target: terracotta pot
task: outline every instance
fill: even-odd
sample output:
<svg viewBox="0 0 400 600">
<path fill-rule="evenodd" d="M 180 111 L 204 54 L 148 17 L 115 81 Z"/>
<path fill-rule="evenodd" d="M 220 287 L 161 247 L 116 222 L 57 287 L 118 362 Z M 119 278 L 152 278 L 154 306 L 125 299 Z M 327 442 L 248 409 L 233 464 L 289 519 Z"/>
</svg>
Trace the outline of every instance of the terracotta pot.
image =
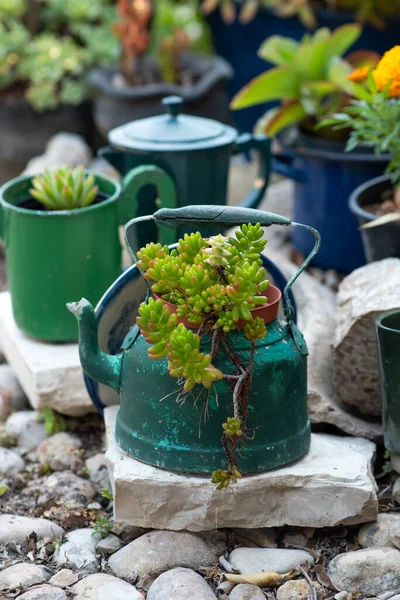
<svg viewBox="0 0 400 600">
<path fill-rule="evenodd" d="M 282 295 L 280 290 L 276 287 L 270 284 L 265 293 L 267 294 L 266 298 L 269 300 L 264 304 L 258 306 L 250 311 L 254 319 L 255 318 L 262 318 L 265 324 L 271 323 L 273 321 L 278 317 L 279 305 Z M 177 305 L 166 301 L 159 297 L 157 294 L 153 293 L 156 300 L 161 299 L 165 306 L 167 306 L 172 314 L 176 314 L 177 310 Z M 183 323 L 187 328 L 198 329 L 184 317 L 178 317 L 178 323 Z M 240 319 L 237 324 L 239 329 L 243 329 L 247 323 L 244 319 Z"/>
</svg>

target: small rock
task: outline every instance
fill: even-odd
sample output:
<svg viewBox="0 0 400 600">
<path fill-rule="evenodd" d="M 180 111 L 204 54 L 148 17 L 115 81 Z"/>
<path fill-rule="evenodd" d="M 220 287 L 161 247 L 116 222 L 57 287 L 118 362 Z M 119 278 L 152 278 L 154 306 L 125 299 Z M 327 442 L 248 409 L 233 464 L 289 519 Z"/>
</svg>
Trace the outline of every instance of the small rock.
<svg viewBox="0 0 400 600">
<path fill-rule="evenodd" d="M 11 476 L 15 475 L 21 471 L 25 469 L 25 463 L 23 459 L 14 451 L 6 448 L 0 447 L 0 475 L 7 476 Z"/>
<path fill-rule="evenodd" d="M 99 542 L 96 547 L 97 550 L 102 552 L 105 554 L 110 555 L 120 549 L 121 545 L 121 541 L 116 535 L 110 534 Z"/>
<path fill-rule="evenodd" d="M 74 133 L 62 132 L 53 136 L 49 141 L 46 147 L 44 154 L 32 158 L 28 163 L 24 171 L 23 175 L 35 175 L 43 172 L 47 168 L 53 170 L 67 165 L 72 166 L 82 165 L 86 167 L 90 164 L 92 154 L 90 148 L 82 137 Z"/>
<path fill-rule="evenodd" d="M 304 579 L 294 580 L 288 581 L 281 586 L 279 588 L 277 592 L 277 600 L 306 600 L 312 597 L 312 591 L 310 586 L 308 582 Z M 317 598 L 321 598 L 324 594 L 324 591 L 321 585 L 317 584 L 313 584 L 317 594 Z"/>
<path fill-rule="evenodd" d="M 52 585 L 60 588 L 64 588 L 74 585 L 78 580 L 78 574 L 68 569 L 62 569 L 52 577 L 48 582 Z"/>
<path fill-rule="evenodd" d="M 6 423 L 6 430 L 11 433 L 15 434 L 17 437 L 19 449 L 24 453 L 29 452 L 38 446 L 42 441 L 46 439 L 44 424 L 38 421 L 38 412 L 32 410 L 16 412 L 9 416 Z"/>
<path fill-rule="evenodd" d="M 60 432 L 41 442 L 37 449 L 37 455 L 41 464 L 49 464 L 49 465 L 53 471 L 75 470 L 74 467 L 81 462 L 76 455 L 76 451 L 82 447 L 82 444 L 78 437 L 72 435 L 65 432 Z"/>
<path fill-rule="evenodd" d="M 235 533 L 237 537 L 245 539 L 254 544 L 262 548 L 273 548 L 277 546 L 276 539 L 276 528 L 264 528 L 252 529 L 236 528 Z"/>
<path fill-rule="evenodd" d="M 97 543 L 101 540 L 101 536 L 89 528 L 84 528 L 72 531 L 68 533 L 67 539 L 54 554 L 53 559 L 58 566 L 67 565 L 74 569 L 78 570 L 82 573 L 89 574 L 97 572 L 99 565 L 96 555 L 96 549 Z"/>
<path fill-rule="evenodd" d="M 399 474 L 400 474 L 400 456 L 394 455 L 392 453 L 391 458 L 391 463 L 393 467 L 394 470 Z"/>
<path fill-rule="evenodd" d="M 0 420 L 6 420 L 11 410 L 22 410 L 29 407 L 29 403 L 14 373 L 8 364 L 0 364 Z"/>
<path fill-rule="evenodd" d="M 313 557 L 308 552 L 301 550 L 269 548 L 237 548 L 232 551 L 229 556 L 229 562 L 241 573 L 249 574 L 264 571 L 279 573 L 286 573 L 299 566 L 308 563 L 312 565 L 314 561 Z"/>
<path fill-rule="evenodd" d="M 398 505 L 400 505 L 400 478 L 398 478 L 395 482 L 393 487 L 392 496 L 394 502 Z"/>
<path fill-rule="evenodd" d="M 24 544 L 27 538 L 32 532 L 36 533 L 38 539 L 48 538 L 52 539 L 56 537 L 62 537 L 65 532 L 60 526 L 47 519 L 26 517 L 8 514 L 0 515 L 0 546 L 12 542 L 16 544 Z"/>
<path fill-rule="evenodd" d="M 70 471 L 63 471 L 51 474 L 45 481 L 42 487 L 42 492 L 38 499 L 38 506 L 46 506 L 60 499 L 64 501 L 71 501 L 85 506 L 95 498 L 96 491 L 92 483 L 88 480 L 82 478 Z"/>
<path fill-rule="evenodd" d="M 364 524 L 361 528 L 358 535 L 358 543 L 362 548 L 375 547 L 393 547 L 393 543 L 391 539 L 390 530 L 392 525 L 396 522 L 400 523 L 400 515 L 395 513 L 382 513 L 379 514 L 376 522 Z"/>
<path fill-rule="evenodd" d="M 111 483 L 109 477 L 107 466 L 104 453 L 99 453 L 85 460 L 85 464 L 89 472 L 90 480 L 97 485 L 101 489 L 107 489 L 110 493 L 112 490 Z"/>
<path fill-rule="evenodd" d="M 286 535 L 285 533 L 283 540 L 284 544 L 297 548 L 303 548 L 307 547 L 308 543 L 308 539 L 307 538 L 304 534 L 300 533 L 287 533 Z"/>
<path fill-rule="evenodd" d="M 100 573 L 87 576 L 78 582 L 73 588 L 74 600 L 143 600 L 142 594 L 134 587 L 130 584 L 108 574 Z"/>
<path fill-rule="evenodd" d="M 217 595 L 224 594 L 228 594 L 232 591 L 236 584 L 232 583 L 228 581 L 224 581 L 220 583 L 219 583 L 217 587 Z"/>
<path fill-rule="evenodd" d="M 265 600 L 265 597 L 262 591 L 258 586 L 247 584 L 238 584 L 229 595 L 229 600 Z"/>
<path fill-rule="evenodd" d="M 389 533 L 391 544 L 388 546 L 393 545 L 400 549 L 400 515 L 395 515 L 399 517 L 390 523 L 389 532 Z"/>
<path fill-rule="evenodd" d="M 400 589 L 400 554 L 399 550 L 392 548 L 370 548 L 342 554 L 335 557 L 328 566 L 327 573 L 336 589 L 340 591 L 346 591 L 352 593 L 357 592 L 371 597 L 384 592 L 393 590 Z"/>
<path fill-rule="evenodd" d="M 199 535 L 187 532 L 161 531 L 151 531 L 135 540 L 111 556 L 108 565 L 114 574 L 132 583 L 138 582 L 138 586 L 147 589 L 160 574 L 178 566 L 196 569 L 213 565 L 218 563 L 218 558 L 226 549 L 226 537 L 219 532 L 215 532 Z"/>
<path fill-rule="evenodd" d="M 137 526 L 133 526 L 127 525 L 123 523 L 114 521 L 113 527 L 111 532 L 120 538 L 124 544 L 127 544 L 148 532 L 148 528 L 142 528 Z"/>
<path fill-rule="evenodd" d="M 203 578 L 192 570 L 185 568 L 175 568 L 160 575 L 151 586 L 147 596 L 147 600 L 186 600 L 190 599 L 201 600 L 216 600 L 216 596 Z"/>
<path fill-rule="evenodd" d="M 13 591 L 22 588 L 26 588 L 36 584 L 48 581 L 51 575 L 50 571 L 44 567 L 30 563 L 18 563 L 6 568 L 0 572 L 0 591 Z"/>
<path fill-rule="evenodd" d="M 18 600 L 67 600 L 67 597 L 64 591 L 59 588 L 48 585 L 43 585 L 32 588 L 23 594 L 18 596 Z"/>
</svg>

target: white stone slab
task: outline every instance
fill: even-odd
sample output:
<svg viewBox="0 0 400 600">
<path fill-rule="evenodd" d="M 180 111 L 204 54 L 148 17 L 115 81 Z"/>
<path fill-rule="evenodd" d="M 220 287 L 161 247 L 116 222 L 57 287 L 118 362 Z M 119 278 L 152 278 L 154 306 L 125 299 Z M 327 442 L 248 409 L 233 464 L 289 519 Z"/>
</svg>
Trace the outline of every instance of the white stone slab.
<svg viewBox="0 0 400 600">
<path fill-rule="evenodd" d="M 344 438 L 322 434 L 313 434 L 311 448 L 307 456 L 292 465 L 266 473 L 244 477 L 236 486 L 218 492 L 208 478 L 170 472 L 140 462 L 130 457 L 120 450 L 115 440 L 114 431 L 118 407 L 110 407 L 105 410 L 105 418 L 108 447 L 106 458 L 113 488 L 115 519 L 132 525 L 160 529 L 202 531 L 225 527 L 256 528 L 288 525 L 310 527 L 335 526 L 341 524 L 351 525 L 376 520 L 378 508 L 375 482 L 371 472 L 371 465 L 375 451 L 375 444 L 362 438 Z"/>
<path fill-rule="evenodd" d="M 74 416 L 79 416 L 95 411 L 85 387 L 78 352 L 78 344 L 46 344 L 27 337 L 18 329 L 13 316 L 10 292 L 0 292 L 0 342 L 2 351 L 21 385 L 32 406 L 37 409 L 49 407 L 63 414 Z"/>
</svg>

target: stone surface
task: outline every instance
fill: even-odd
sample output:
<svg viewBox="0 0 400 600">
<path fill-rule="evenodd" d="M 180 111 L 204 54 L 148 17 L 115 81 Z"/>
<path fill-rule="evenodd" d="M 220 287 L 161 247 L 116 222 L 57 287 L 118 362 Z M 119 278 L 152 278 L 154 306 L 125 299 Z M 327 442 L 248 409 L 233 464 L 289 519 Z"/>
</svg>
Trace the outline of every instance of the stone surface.
<svg viewBox="0 0 400 600">
<path fill-rule="evenodd" d="M 352 593 L 358 592 L 367 596 L 371 597 L 384 592 L 400 589 L 400 551 L 393 548 L 371 548 L 342 554 L 335 557 L 328 566 L 327 572 L 333 584 L 338 591 L 346 591 Z"/>
<path fill-rule="evenodd" d="M 393 467 L 394 470 L 399 474 L 400 474 L 400 456 L 392 455 L 391 456 L 391 463 Z"/>
<path fill-rule="evenodd" d="M 288 581 L 278 588 L 277 592 L 277 600 L 307 600 L 312 597 L 312 592 L 309 583 L 304 579 L 294 580 Z M 321 585 L 320 585 L 315 582 L 313 586 L 317 594 L 317 598 L 324 596 L 324 591 Z"/>
<path fill-rule="evenodd" d="M 350 405 L 354 405 L 361 413 L 378 417 L 381 412 L 381 405 L 379 384 L 378 355 L 374 320 L 385 311 L 400 308 L 400 259 L 390 258 L 385 260 L 369 264 L 356 270 L 344 279 L 340 286 L 337 299 L 336 326 L 333 348 L 333 376 L 335 390 L 340 400 Z"/>
<path fill-rule="evenodd" d="M 29 405 L 27 399 L 14 373 L 8 364 L 0 364 L 0 420 L 5 420 L 8 416 L 11 410 L 20 410 L 25 408 Z"/>
<path fill-rule="evenodd" d="M 87 167 L 90 163 L 92 156 L 90 148 L 82 137 L 73 133 L 61 132 L 52 137 L 49 141 L 43 154 L 32 158 L 28 163 L 23 173 L 25 175 L 32 175 L 44 172 L 45 168 L 52 169 L 56 169 L 63 166 L 76 166 L 81 165 Z"/>
<path fill-rule="evenodd" d="M 395 523 L 400 527 L 400 514 L 392 513 L 382 513 L 379 514 L 376 522 L 363 525 L 360 530 L 358 536 L 358 542 L 360 546 L 364 548 L 373 547 L 389 547 L 393 546 L 391 539 L 391 530 Z"/>
<path fill-rule="evenodd" d="M 399 505 L 400 503 L 400 478 L 398 478 L 395 482 L 393 488 L 392 494 L 392 498 L 395 503 Z"/>
<path fill-rule="evenodd" d="M 186 600 L 190 599 L 203 600 L 216 600 L 216 596 L 203 578 L 192 570 L 185 568 L 175 568 L 160 575 L 151 586 L 147 595 L 147 600 Z"/>
<path fill-rule="evenodd" d="M 233 589 L 229 596 L 229 600 L 265 600 L 265 597 L 262 591 L 258 586 L 247 584 L 239 584 Z"/>
<path fill-rule="evenodd" d="M 128 583 L 117 578 L 107 574 L 100 573 L 87 576 L 79 581 L 73 588 L 74 600 L 143 600 L 143 596 L 135 587 Z"/>
<path fill-rule="evenodd" d="M 64 471 L 72 468 L 77 461 L 77 456 L 76 451 L 82 447 L 82 444 L 78 437 L 65 432 L 59 432 L 43 441 L 37 448 L 37 454 L 39 461 L 43 464 L 48 464 L 53 471 Z"/>
<path fill-rule="evenodd" d="M 101 539 L 100 535 L 94 533 L 93 529 L 87 528 L 83 528 L 72 531 L 68 533 L 67 539 L 54 554 L 53 559 L 58 566 L 66 565 L 74 570 L 78 570 L 82 573 L 88 574 L 95 573 L 99 567 L 99 562 L 96 556 L 96 545 Z"/>
<path fill-rule="evenodd" d="M 243 540 L 247 540 L 252 543 L 260 547 L 271 548 L 277 546 L 276 539 L 276 528 L 261 528 L 255 529 L 235 528 L 235 539 L 238 541 Z"/>
<path fill-rule="evenodd" d="M 36 584 L 48 581 L 51 575 L 51 571 L 43 566 L 30 563 L 21 562 L 6 568 L 0 572 L 0 591 L 13 591 L 22 588 L 30 587 Z"/>
<path fill-rule="evenodd" d="M 17 327 L 13 317 L 10 292 L 0 292 L 0 337 L 2 351 L 20 383 L 32 406 L 37 409 L 48 407 L 67 415 L 78 416 L 96 411 L 87 393 L 84 383 L 78 352 L 78 344 L 48 344 L 36 341 L 24 335 Z"/>
<path fill-rule="evenodd" d="M 95 498 L 96 491 L 92 482 L 82 478 L 70 471 L 61 471 L 53 473 L 44 481 L 38 501 L 38 506 L 49 506 L 59 500 L 75 502 L 85 506 Z"/>
<path fill-rule="evenodd" d="M 7 476 L 14 476 L 25 468 L 25 464 L 24 460 L 20 457 L 18 453 L 13 450 L 1 447 L 0 448 L 0 475 Z"/>
<path fill-rule="evenodd" d="M 48 585 L 42 585 L 40 586 L 34 587 L 27 591 L 23 595 L 18 596 L 18 600 L 67 600 L 67 597 L 65 593 L 62 589 Z"/>
<path fill-rule="evenodd" d="M 94 483 L 98 486 L 100 490 L 104 488 L 111 492 L 111 483 L 109 477 L 105 455 L 104 453 L 99 453 L 85 460 L 85 465 L 89 471 L 90 479 Z"/>
<path fill-rule="evenodd" d="M 314 561 L 313 557 L 307 552 L 303 550 L 268 548 L 236 548 L 230 554 L 228 559 L 234 568 L 243 574 L 251 574 L 258 573 L 262 571 L 273 572 L 282 574 L 290 571 L 300 565 L 304 565 L 308 563 L 312 565 Z"/>
<path fill-rule="evenodd" d="M 34 531 L 38 539 L 42 539 L 47 537 L 53 539 L 53 538 L 63 536 L 65 532 L 61 527 L 49 520 L 40 518 L 36 518 L 6 514 L 0 515 L 0 546 L 12 542 L 16 544 L 21 544 L 25 543 L 27 537 Z"/>
<path fill-rule="evenodd" d="M 38 421 L 38 411 L 20 411 L 12 414 L 8 417 L 6 424 L 6 430 L 16 435 L 19 449 L 24 453 L 31 451 L 39 445 L 46 437 L 44 423 Z"/>
<path fill-rule="evenodd" d="M 121 548 L 121 543 L 120 539 L 116 536 L 111 534 L 105 538 L 99 541 L 96 547 L 97 551 L 103 552 L 103 553 L 108 555 L 112 554 Z"/>
<path fill-rule="evenodd" d="M 50 578 L 49 583 L 50 584 L 57 587 L 62 588 L 70 587 L 78 581 L 78 574 L 73 572 L 69 569 L 62 569 Z"/>
<path fill-rule="evenodd" d="M 115 421 L 118 408 L 110 407 L 105 410 L 108 445 L 107 458 L 114 491 L 114 508 L 116 520 L 142 527 L 177 530 L 202 531 L 225 527 L 238 527 L 253 528 L 288 525 L 308 527 L 320 527 L 361 523 L 375 520 L 377 515 L 376 485 L 371 472 L 371 463 L 375 450 L 375 445 L 367 440 L 312 434 L 311 450 L 304 458 L 287 467 L 257 475 L 244 477 L 238 484 L 221 492 L 206 478 L 169 472 L 140 462 L 128 456 L 119 449 L 114 437 Z"/>
<path fill-rule="evenodd" d="M 391 543 L 387 545 L 389 545 L 389 546 L 393 545 L 398 548 L 400 548 L 400 519 L 398 518 L 392 520 L 389 527 L 389 534 Z"/>
<path fill-rule="evenodd" d="M 139 587 L 147 589 L 160 574 L 176 567 L 187 567 L 193 569 L 197 569 L 201 567 L 207 567 L 217 564 L 219 556 L 226 550 L 226 536 L 219 532 L 207 533 L 201 536 L 186 532 L 164 531 L 151 531 L 135 540 L 111 556 L 108 563 L 109 567 L 114 574 L 132 583 L 137 583 Z"/>
</svg>

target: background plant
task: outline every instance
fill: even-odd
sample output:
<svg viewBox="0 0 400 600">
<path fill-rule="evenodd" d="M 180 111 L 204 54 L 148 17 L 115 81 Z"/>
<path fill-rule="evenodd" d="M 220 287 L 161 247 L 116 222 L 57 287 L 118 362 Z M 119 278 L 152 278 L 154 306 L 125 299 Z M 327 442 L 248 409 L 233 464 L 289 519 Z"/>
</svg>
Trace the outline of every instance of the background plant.
<svg viewBox="0 0 400 600">
<path fill-rule="evenodd" d="M 228 461 L 228 470 L 218 470 L 213 473 L 212 480 L 219 489 L 237 481 L 241 477 L 235 454 L 236 444 L 245 436 L 255 343 L 266 335 L 266 327 L 261 318 L 252 318 L 251 309 L 266 302 L 264 293 L 268 286 L 260 255 L 266 245 L 261 226 L 257 225 L 244 225 L 229 239 L 221 235 L 203 239 L 200 233 L 187 234 L 179 241 L 176 249 L 170 251 L 168 246 L 151 243 L 138 252 L 138 266 L 144 273 L 144 277 L 152 282 L 152 290 L 160 299 L 151 298 L 140 306 L 137 322 L 146 341 L 151 345 L 148 352 L 150 359 L 167 358 L 169 374 L 177 379 L 183 386 L 178 395 L 178 400 L 182 399 L 197 386 L 210 390 L 218 380 L 226 379 L 233 388 L 233 415 L 223 425 L 222 441 Z M 247 366 L 242 365 L 227 334 L 237 329 L 241 319 L 245 322 L 244 335 L 251 343 Z M 230 374 L 224 374 L 212 364 L 221 349 L 227 355 L 235 371 Z M 182 322 L 178 324 L 178 317 L 185 318 L 197 331 L 186 327 Z M 210 351 L 206 353 L 200 348 L 211 336 Z M 176 315 L 162 300 L 176 304 Z"/>
<path fill-rule="evenodd" d="M 69 210 L 87 207 L 92 204 L 96 197 L 98 192 L 98 187 L 95 183 L 95 178 L 93 174 L 86 174 L 82 167 L 70 168 L 72 167 L 63 167 L 53 171 L 46 169 L 44 174 L 36 176 L 32 179 L 32 183 L 33 187 L 30 191 L 31 196 L 38 200 L 47 210 Z"/>
</svg>

